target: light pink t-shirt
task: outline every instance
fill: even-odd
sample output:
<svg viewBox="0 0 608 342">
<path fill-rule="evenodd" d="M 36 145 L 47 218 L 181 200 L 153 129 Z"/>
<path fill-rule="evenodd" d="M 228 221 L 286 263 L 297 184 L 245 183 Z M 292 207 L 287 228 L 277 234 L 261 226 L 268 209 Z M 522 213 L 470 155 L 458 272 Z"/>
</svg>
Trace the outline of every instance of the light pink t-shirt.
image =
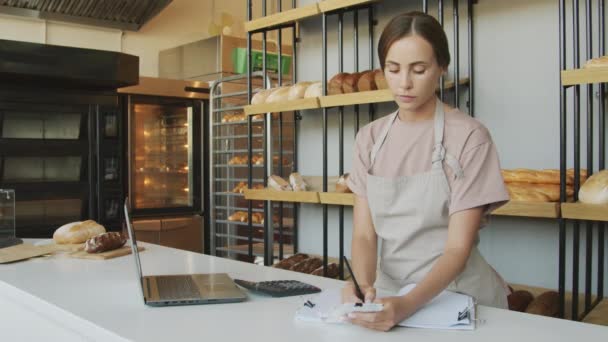
<svg viewBox="0 0 608 342">
<path fill-rule="evenodd" d="M 443 143 L 447 152 L 459 161 L 464 173 L 463 177 L 455 180 L 453 170 L 444 162 L 443 166 L 451 189 L 451 198 L 449 208 L 449 214 L 464 210 L 487 205 L 487 213 L 504 204 L 509 198 L 502 176 L 497 152 L 488 130 L 477 120 L 458 110 L 455 109 L 445 114 L 444 139 Z M 379 151 L 370 173 L 374 175 L 389 178 L 412 175 L 430 171 L 432 164 L 432 154 L 434 142 L 434 119 L 415 122 L 405 122 L 397 118 L 393 123 L 386 139 Z M 392 119 L 392 113 L 363 127 L 356 136 L 352 170 L 348 179 L 348 186 L 356 195 L 366 197 L 366 184 L 372 148 L 388 121 Z"/>
</svg>

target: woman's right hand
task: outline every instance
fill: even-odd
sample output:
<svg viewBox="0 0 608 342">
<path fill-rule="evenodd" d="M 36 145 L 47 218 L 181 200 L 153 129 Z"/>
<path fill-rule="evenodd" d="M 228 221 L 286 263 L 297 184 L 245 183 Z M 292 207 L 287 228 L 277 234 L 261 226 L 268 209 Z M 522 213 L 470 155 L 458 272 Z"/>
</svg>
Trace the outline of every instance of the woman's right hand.
<svg viewBox="0 0 608 342">
<path fill-rule="evenodd" d="M 356 291 L 355 287 L 353 283 L 349 282 L 342 290 L 342 303 L 357 303 L 362 302 L 360 298 L 356 296 Z M 360 287 L 365 299 L 364 302 L 371 303 L 375 300 L 376 296 L 376 289 L 372 286 L 361 285 Z"/>
</svg>

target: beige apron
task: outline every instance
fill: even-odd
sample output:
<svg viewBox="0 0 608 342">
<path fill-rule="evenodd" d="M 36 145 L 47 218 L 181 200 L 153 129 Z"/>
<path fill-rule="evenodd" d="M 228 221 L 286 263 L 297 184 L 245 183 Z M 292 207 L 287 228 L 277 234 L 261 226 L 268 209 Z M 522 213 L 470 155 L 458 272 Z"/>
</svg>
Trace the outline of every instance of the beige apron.
<svg viewBox="0 0 608 342">
<path fill-rule="evenodd" d="M 383 290 L 396 291 L 409 283 L 419 283 L 430 270 L 435 262 L 443 254 L 448 235 L 450 188 L 443 166 L 444 162 L 452 169 L 456 178 L 463 176 L 462 168 L 454 157 L 447 155 L 443 143 L 444 121 L 443 103 L 437 99 L 434 121 L 435 142 L 431 171 L 410 176 L 391 179 L 371 175 L 371 168 L 378 152 L 382 146 L 394 121 L 398 119 L 398 110 L 387 123 L 371 152 L 371 161 L 367 177 L 367 197 L 375 230 L 381 241 L 381 251 L 375 287 Z M 507 301 L 504 282 L 481 255 L 476 246 L 472 249 L 464 271 L 448 286 L 449 290 L 467 294 L 475 298 L 478 304 L 507 309 Z"/>
</svg>

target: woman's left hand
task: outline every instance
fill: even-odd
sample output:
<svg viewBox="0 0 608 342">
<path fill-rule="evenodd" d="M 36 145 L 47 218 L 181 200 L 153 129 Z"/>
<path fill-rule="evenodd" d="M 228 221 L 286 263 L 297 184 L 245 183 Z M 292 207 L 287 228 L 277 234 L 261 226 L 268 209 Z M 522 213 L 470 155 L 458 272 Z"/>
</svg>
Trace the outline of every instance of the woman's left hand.
<svg viewBox="0 0 608 342">
<path fill-rule="evenodd" d="M 356 312 L 348 315 L 348 321 L 355 324 L 371 329 L 382 331 L 387 331 L 414 313 L 414 308 L 408 302 L 406 297 L 398 296 L 375 299 L 374 303 L 383 304 L 383 310 L 379 312 L 366 313 L 362 312 Z"/>
</svg>

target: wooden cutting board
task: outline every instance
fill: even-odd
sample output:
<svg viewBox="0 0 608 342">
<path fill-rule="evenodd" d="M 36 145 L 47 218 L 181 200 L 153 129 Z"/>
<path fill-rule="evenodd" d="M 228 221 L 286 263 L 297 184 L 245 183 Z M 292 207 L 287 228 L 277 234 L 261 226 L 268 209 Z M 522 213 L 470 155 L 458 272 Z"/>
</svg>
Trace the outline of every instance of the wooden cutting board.
<svg viewBox="0 0 608 342">
<path fill-rule="evenodd" d="M 99 253 L 87 253 L 86 251 L 82 250 L 74 252 L 67 254 L 71 257 L 84 259 L 101 260 L 105 260 L 127 255 L 131 254 L 131 246 L 123 246 L 121 248 L 105 252 Z M 141 252 L 146 249 L 142 246 L 138 246 L 138 250 Z"/>
<path fill-rule="evenodd" d="M 52 244 L 37 246 L 30 244 L 25 243 L 18 245 L 0 249 L 0 264 L 8 263 L 28 259 L 34 257 L 40 256 L 53 253 L 59 250 L 58 245 Z"/>
</svg>

